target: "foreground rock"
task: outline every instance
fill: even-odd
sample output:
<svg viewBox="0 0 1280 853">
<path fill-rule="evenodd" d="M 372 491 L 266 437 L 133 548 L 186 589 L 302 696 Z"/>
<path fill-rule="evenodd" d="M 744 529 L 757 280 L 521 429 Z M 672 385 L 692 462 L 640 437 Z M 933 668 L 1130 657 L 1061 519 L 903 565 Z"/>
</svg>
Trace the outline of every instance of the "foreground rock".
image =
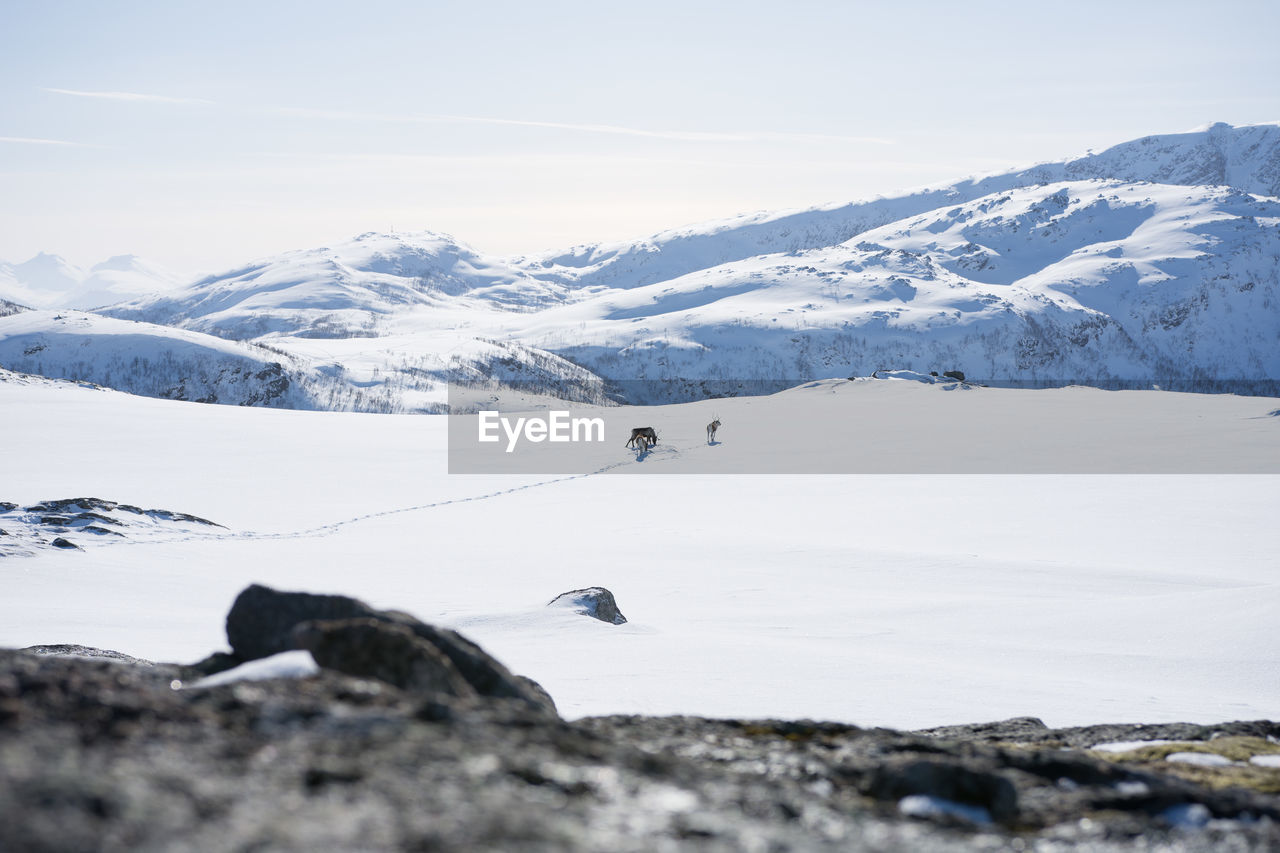
<svg viewBox="0 0 1280 853">
<path fill-rule="evenodd" d="M 152 662 L 111 650 L 98 649 L 77 644 L 32 645 L 21 651 L 41 656 L 81 658 L 113 661 L 124 664 L 147 666 L 154 666 Z"/>
<path fill-rule="evenodd" d="M 202 670 L 81 647 L 49 646 L 0 653 L 0 850 L 527 850 L 539 851 L 764 850 L 917 851 L 984 850 L 1271 850 L 1280 848 L 1280 769 L 1251 760 L 1280 754 L 1280 725 L 1266 720 L 1218 725 L 1102 726 L 1055 730 L 1032 718 L 911 733 L 807 721 L 614 716 L 567 722 L 525 696 L 486 694 L 433 636 L 447 637 L 469 653 L 484 653 L 462 637 L 352 600 L 255 588 L 243 592 L 227 625 L 241 638 L 225 658 L 286 644 L 308 648 L 322 668 L 315 675 L 192 687 Z M 1120 753 L 1090 750 L 1101 742 L 1154 741 L 1159 745 L 1122 744 Z M 1189 754 L 1216 755 L 1211 767 L 1171 760 Z"/>
<path fill-rule="evenodd" d="M 554 706 L 545 690 L 530 680 L 516 675 L 470 640 L 451 630 L 426 624 L 403 612 L 377 610 L 358 600 L 344 596 L 280 591 L 256 584 L 239 593 L 226 619 L 226 631 L 232 653 L 215 655 L 198 665 L 205 675 L 245 662 L 301 647 L 300 640 L 321 641 L 314 632 L 296 630 L 307 623 L 362 620 L 402 627 L 441 653 L 475 694 L 487 698 L 519 700 L 537 708 L 554 712 Z M 324 645 L 333 667 L 349 674 L 379 677 L 377 655 L 347 643 L 344 651 L 340 639 Z M 378 632 L 366 629 L 366 638 L 372 641 Z M 383 642 L 393 642 L 387 632 L 380 635 Z M 338 654 L 344 658 L 348 665 L 336 665 Z"/>
<path fill-rule="evenodd" d="M 350 619 L 343 620 L 300 623 L 292 632 L 298 648 L 309 650 L 319 667 L 353 675 L 375 678 L 407 691 L 440 693 L 462 699 L 477 697 L 476 692 L 442 651 L 435 645 L 419 637 L 407 627 L 374 619 Z"/>
<path fill-rule="evenodd" d="M 553 607 L 566 607 L 584 615 L 615 625 L 624 624 L 628 621 L 620 611 L 612 591 L 602 587 L 590 587 L 562 593 L 547 604 Z"/>
</svg>

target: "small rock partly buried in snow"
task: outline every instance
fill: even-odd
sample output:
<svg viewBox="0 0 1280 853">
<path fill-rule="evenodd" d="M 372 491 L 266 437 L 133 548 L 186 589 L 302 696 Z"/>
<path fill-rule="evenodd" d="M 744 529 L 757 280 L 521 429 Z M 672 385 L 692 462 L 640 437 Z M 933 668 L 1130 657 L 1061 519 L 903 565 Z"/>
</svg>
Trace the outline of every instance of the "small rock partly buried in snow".
<svg viewBox="0 0 1280 853">
<path fill-rule="evenodd" d="M 624 624 L 628 621 L 619 610 L 613 593 L 604 587 L 591 587 L 570 591 L 557 596 L 547 605 L 571 608 L 577 612 L 614 625 Z"/>
<path fill-rule="evenodd" d="M 52 542 L 53 547 L 67 549 L 84 550 L 74 543 L 62 537 L 57 537 Z"/>
</svg>

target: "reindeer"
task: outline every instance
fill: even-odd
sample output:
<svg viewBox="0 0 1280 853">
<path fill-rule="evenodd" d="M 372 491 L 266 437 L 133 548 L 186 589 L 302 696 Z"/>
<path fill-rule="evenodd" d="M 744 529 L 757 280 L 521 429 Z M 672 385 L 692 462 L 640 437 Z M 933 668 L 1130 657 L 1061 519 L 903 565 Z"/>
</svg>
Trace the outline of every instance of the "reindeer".
<svg viewBox="0 0 1280 853">
<path fill-rule="evenodd" d="M 714 444 L 716 432 L 721 425 L 721 422 L 716 415 L 712 422 L 707 425 L 706 430 L 708 444 Z"/>
<path fill-rule="evenodd" d="M 630 437 L 625 446 L 640 449 L 642 452 L 659 442 L 656 433 L 652 427 L 638 427 L 632 429 Z"/>
</svg>

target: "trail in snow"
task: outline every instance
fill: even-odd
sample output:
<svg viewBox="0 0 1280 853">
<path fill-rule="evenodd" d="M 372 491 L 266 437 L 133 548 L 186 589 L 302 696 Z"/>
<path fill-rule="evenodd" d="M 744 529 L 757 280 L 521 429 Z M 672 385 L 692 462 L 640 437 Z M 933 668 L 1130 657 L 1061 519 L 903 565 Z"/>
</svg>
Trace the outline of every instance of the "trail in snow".
<svg viewBox="0 0 1280 853">
<path fill-rule="evenodd" d="M 668 444 L 664 447 L 655 447 L 638 454 L 634 458 L 609 464 L 588 472 L 549 479 L 488 493 L 375 512 L 299 531 L 276 533 L 246 531 L 223 534 L 211 533 L 177 537 L 172 539 L 123 542 L 107 544 L 149 544 L 216 539 L 255 540 L 289 539 L 329 535 L 345 527 L 362 522 L 411 512 L 422 511 L 453 505 L 492 499 L 527 490 L 600 475 L 633 463 L 643 463 L 651 454 L 663 459 L 677 458 L 683 451 L 697 448 L 701 445 L 680 446 Z"/>
<path fill-rule="evenodd" d="M 371 513 L 292 533 L 264 533 L 248 531 L 238 534 L 232 534 L 226 538 L 249 539 L 284 539 L 328 535 L 344 527 L 361 522 L 405 513 L 432 509 L 450 505 L 493 499 L 506 495 L 568 481 L 582 479 L 601 474 L 630 463 L 624 461 L 604 466 L 593 471 L 536 482 L 484 494 L 448 499 L 420 505 Z M 213 535 L 205 538 L 223 538 Z"/>
<path fill-rule="evenodd" d="M 183 542 L 218 540 L 234 540 L 238 541 L 295 539 L 330 535 L 345 527 L 362 522 L 412 512 L 429 510 L 446 506 L 493 499 L 519 492 L 599 475 L 626 465 L 644 461 L 642 454 L 635 459 L 622 461 L 603 466 L 592 471 L 545 480 L 482 494 L 442 500 L 419 505 L 398 508 L 371 513 L 297 531 L 279 532 L 246 531 L 222 533 L 192 533 L 179 536 L 102 542 L 101 546 L 169 544 Z M 667 450 L 667 455 L 678 453 L 675 449 Z"/>
</svg>

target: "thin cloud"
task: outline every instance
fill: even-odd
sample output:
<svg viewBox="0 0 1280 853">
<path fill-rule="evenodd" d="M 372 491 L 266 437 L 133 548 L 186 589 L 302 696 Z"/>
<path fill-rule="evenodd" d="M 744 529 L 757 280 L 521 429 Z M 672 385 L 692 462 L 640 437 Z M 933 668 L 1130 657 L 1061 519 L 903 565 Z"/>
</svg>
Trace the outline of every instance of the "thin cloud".
<svg viewBox="0 0 1280 853">
<path fill-rule="evenodd" d="M 61 140 L 38 138 L 16 137 L 0 136 L 0 143 L 30 144 L 35 145 L 86 147 L 81 143 Z"/>
<path fill-rule="evenodd" d="M 689 141 L 744 141 L 747 135 L 685 131 L 659 131 L 600 124 L 581 124 L 441 114 L 408 115 L 359 113 L 355 112 L 298 108 L 280 108 L 274 111 L 282 115 L 294 117 L 344 121 L 374 121 L 416 124 L 430 124 L 445 123 L 535 127 L 583 132 L 621 135 Z"/>
<path fill-rule="evenodd" d="M 761 132 L 750 135 L 755 139 L 787 141 L 796 140 L 884 145 L 886 146 L 895 144 L 894 140 L 884 137 L 829 134 L 797 132 Z"/>
<path fill-rule="evenodd" d="M 176 104 L 201 104 L 206 105 L 214 103 L 205 99 L 174 97 L 160 95 L 126 92 L 104 91 L 87 91 L 45 87 L 44 91 L 71 96 L 111 100 Z"/>
<path fill-rule="evenodd" d="M 835 141 L 892 145 L 892 140 L 876 137 L 846 136 L 820 134 L 769 132 L 715 132 L 668 130 L 653 130 L 606 124 L 587 124 L 440 114 L 405 115 L 391 114 L 374 114 L 343 111 L 297 108 L 279 108 L 273 111 L 278 114 L 293 117 L 345 121 L 375 121 L 418 124 L 433 123 L 456 123 L 545 128 L 578 132 L 619 135 L 680 141 L 705 142 L 744 142 L 768 140 L 788 140 Z"/>
</svg>

